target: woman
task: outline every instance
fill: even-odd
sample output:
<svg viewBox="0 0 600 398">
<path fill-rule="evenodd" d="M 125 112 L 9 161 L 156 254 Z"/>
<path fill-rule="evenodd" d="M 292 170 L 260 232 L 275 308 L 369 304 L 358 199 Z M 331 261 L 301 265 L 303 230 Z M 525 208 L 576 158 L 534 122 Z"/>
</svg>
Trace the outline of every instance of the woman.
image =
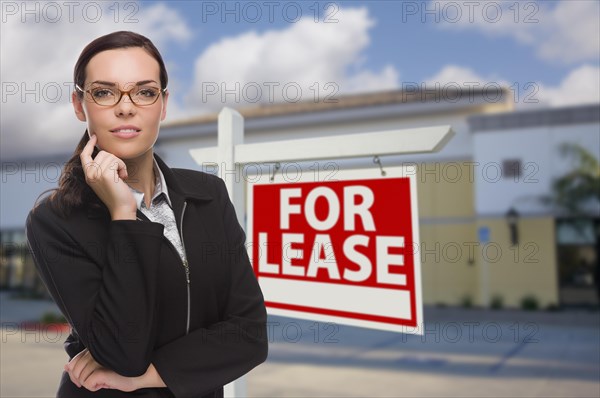
<svg viewBox="0 0 600 398">
<path fill-rule="evenodd" d="M 267 355 L 266 316 L 263 298 L 245 251 L 243 231 L 238 223 L 224 184 L 219 178 L 196 171 L 169 168 L 153 151 L 161 122 L 166 114 L 168 98 L 166 69 L 161 56 L 150 40 L 138 34 L 121 31 L 99 37 L 84 49 L 75 65 L 72 101 L 77 119 L 87 123 L 87 129 L 72 157 L 65 166 L 57 189 L 30 212 L 27 221 L 27 236 L 37 269 L 52 296 L 71 326 L 71 333 L 64 344 L 70 358 L 60 382 L 57 397 L 186 397 L 223 396 L 223 385 L 239 377 L 265 360 Z"/>
</svg>

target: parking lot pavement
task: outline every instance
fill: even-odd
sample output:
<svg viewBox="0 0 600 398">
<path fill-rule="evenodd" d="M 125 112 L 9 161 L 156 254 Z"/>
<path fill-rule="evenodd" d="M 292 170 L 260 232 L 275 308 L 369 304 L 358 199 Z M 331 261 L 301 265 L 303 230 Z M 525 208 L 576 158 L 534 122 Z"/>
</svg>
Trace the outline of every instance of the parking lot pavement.
<svg viewBox="0 0 600 398">
<path fill-rule="evenodd" d="M 62 368 L 69 358 L 63 349 L 62 342 L 67 338 L 67 332 L 60 333 L 50 328 L 32 326 L 24 330 L 18 330 L 5 324 L 0 331 L 1 335 L 0 366 L 0 397 L 54 397 L 58 386 L 58 382 L 62 373 Z"/>
<path fill-rule="evenodd" d="M 451 396 L 556 397 L 600 397 L 600 321 L 598 311 L 529 312 L 444 308 L 426 308 L 424 335 L 409 335 L 272 316 L 269 320 L 270 351 L 268 361 L 252 371 L 247 378 L 247 394 L 254 397 L 327 396 L 447 397 Z M 0 397 L 54 397 L 62 367 L 68 358 L 61 345 L 67 334 L 45 328 L 18 330 L 9 323 L 3 323 L 0 356 Z"/>
<path fill-rule="evenodd" d="M 269 360 L 250 374 L 247 393 L 252 396 L 323 396 L 454 397 L 458 396 L 489 397 L 600 397 L 600 321 L 598 312 L 576 311 L 549 313 L 545 312 L 495 311 L 425 308 L 425 332 L 422 336 L 406 335 L 276 317 L 270 317 L 270 351 Z"/>
</svg>

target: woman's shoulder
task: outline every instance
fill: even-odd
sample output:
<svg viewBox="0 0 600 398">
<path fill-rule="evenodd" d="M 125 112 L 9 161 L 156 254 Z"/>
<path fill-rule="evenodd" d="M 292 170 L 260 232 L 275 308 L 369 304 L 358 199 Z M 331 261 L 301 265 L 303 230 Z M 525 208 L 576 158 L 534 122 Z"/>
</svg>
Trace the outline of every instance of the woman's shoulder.
<svg viewBox="0 0 600 398">
<path fill-rule="evenodd" d="M 50 218 L 58 216 L 53 201 L 52 193 L 50 195 L 42 196 L 38 197 L 34 205 L 30 211 L 27 218 L 28 221 L 33 218 Z"/>
<path fill-rule="evenodd" d="M 30 243 L 34 243 L 38 246 L 44 242 L 57 241 L 67 242 L 82 244 L 93 241 L 103 236 L 102 232 L 107 230 L 110 222 L 110 216 L 108 212 L 103 209 L 96 210 L 88 202 L 86 205 L 69 208 L 66 212 L 62 210 L 60 204 L 55 202 L 56 198 L 50 196 L 40 199 L 27 215 L 25 226 L 26 237 Z"/>
<path fill-rule="evenodd" d="M 61 219 L 52 201 L 51 195 L 42 198 L 38 198 L 34 206 L 29 212 L 26 219 L 26 225 L 25 229 L 29 241 L 33 240 L 34 236 L 43 233 L 40 231 L 53 231 L 52 234 L 56 234 L 56 228 L 58 228 L 61 223 Z"/>
<path fill-rule="evenodd" d="M 197 170 L 181 168 L 171 168 L 172 172 L 180 179 L 198 182 L 203 183 L 213 183 L 218 180 L 222 180 L 219 177 L 213 174 Z"/>
<path fill-rule="evenodd" d="M 194 191 L 201 194 L 205 194 L 211 196 L 218 196 L 222 194 L 225 187 L 224 181 L 219 176 L 205 172 L 197 170 L 178 168 L 173 168 L 172 171 L 182 188 L 188 191 Z"/>
<path fill-rule="evenodd" d="M 57 227 L 60 225 L 64 225 L 77 218 L 77 215 L 84 210 L 81 208 L 73 208 L 66 212 L 61 208 L 59 203 L 58 192 L 55 191 L 48 195 L 41 196 L 37 199 L 34 205 L 27 215 L 26 223 L 27 227 L 34 223 L 48 225 L 53 224 Z"/>
</svg>

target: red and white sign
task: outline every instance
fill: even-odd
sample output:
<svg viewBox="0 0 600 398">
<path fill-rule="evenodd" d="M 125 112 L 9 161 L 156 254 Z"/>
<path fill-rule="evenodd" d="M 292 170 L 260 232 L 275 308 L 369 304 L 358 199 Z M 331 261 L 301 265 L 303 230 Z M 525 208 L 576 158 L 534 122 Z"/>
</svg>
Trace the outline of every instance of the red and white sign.
<svg viewBox="0 0 600 398">
<path fill-rule="evenodd" d="M 310 319 L 409 333 L 422 333 L 422 304 L 420 262 L 418 254 L 418 217 L 414 169 L 397 167 L 386 169 L 387 177 L 381 177 L 378 169 L 339 171 L 332 177 L 336 180 L 319 181 L 312 172 L 291 182 L 285 182 L 285 175 L 271 184 L 267 181 L 251 184 L 248 191 L 248 240 L 252 242 L 249 251 L 253 268 L 263 291 L 267 308 L 271 314 Z"/>
</svg>

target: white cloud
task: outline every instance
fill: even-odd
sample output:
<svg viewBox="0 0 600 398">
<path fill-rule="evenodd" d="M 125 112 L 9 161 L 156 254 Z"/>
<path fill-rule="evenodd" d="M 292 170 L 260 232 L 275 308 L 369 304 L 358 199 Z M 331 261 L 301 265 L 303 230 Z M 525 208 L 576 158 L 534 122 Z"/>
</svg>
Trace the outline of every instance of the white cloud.
<svg viewBox="0 0 600 398">
<path fill-rule="evenodd" d="M 490 84 L 501 85 L 505 86 L 510 84 L 506 81 L 493 76 L 487 77 L 487 78 L 480 75 L 470 68 L 457 65 L 446 65 L 437 73 L 435 75 L 425 79 L 424 80 L 427 86 L 434 86 L 438 84 L 442 86 L 449 84 L 457 84 L 466 88 L 473 87 L 480 87 Z"/>
<path fill-rule="evenodd" d="M 517 85 L 497 76 L 483 76 L 470 68 L 457 65 L 446 65 L 438 72 L 425 80 L 426 86 L 454 84 L 468 90 L 472 87 L 484 87 L 490 84 L 502 86 L 508 88 L 517 108 L 538 107 L 555 107 L 595 103 L 600 103 L 600 67 L 585 65 L 572 70 L 557 86 L 551 86 L 538 82 L 532 82 L 527 84 Z M 522 90 L 517 95 L 514 91 L 517 87 Z"/>
<path fill-rule="evenodd" d="M 583 0 L 565 0 L 558 2 L 498 2 L 482 3 L 476 2 L 452 3 L 461 5 L 459 18 L 448 2 L 432 1 L 429 7 L 438 9 L 438 17 L 443 23 L 439 25 L 445 29 L 473 29 L 492 36 L 500 37 L 504 36 L 513 38 L 519 42 L 533 47 L 540 58 L 561 63 L 571 64 L 583 61 L 598 61 L 600 54 L 600 2 Z"/>
<path fill-rule="evenodd" d="M 379 72 L 375 72 L 368 70 L 364 70 L 348 77 L 346 84 L 346 88 L 345 92 L 358 92 L 388 90 L 396 88 L 398 86 L 399 74 L 393 65 L 387 65 Z"/>
<path fill-rule="evenodd" d="M 541 32 L 539 36 L 540 41 L 538 49 L 539 55 L 545 59 L 560 60 L 567 62 L 575 62 L 589 60 L 597 60 L 600 56 L 600 3 L 596 1 L 571 1 L 559 2 L 555 9 L 550 13 L 548 23 L 541 21 Z"/>
<path fill-rule="evenodd" d="M 53 2 L 54 10 L 40 2 L 27 3 L 33 12 L 25 15 L 22 2 L 13 2 L 17 9 L 4 14 L 1 26 L 0 66 L 2 73 L 1 123 L 1 147 L 0 154 L 3 160 L 22 157 L 34 157 L 58 153 L 71 153 L 86 127 L 75 118 L 70 101 L 72 86 L 72 71 L 77 58 L 84 46 L 96 37 L 118 30 L 132 30 L 147 36 L 160 48 L 175 42 L 182 42 L 191 38 L 191 32 L 180 14 L 160 3 L 146 7 L 130 1 L 121 3 L 96 1 L 88 3 L 72 2 L 70 8 L 67 3 Z"/>
<path fill-rule="evenodd" d="M 284 29 L 259 33 L 252 31 L 233 37 L 225 38 L 210 46 L 196 59 L 193 86 L 187 98 L 187 105 L 192 108 L 216 109 L 228 102 L 237 102 L 235 106 L 258 102 L 312 100 L 336 93 L 360 92 L 394 88 L 398 86 L 398 74 L 393 66 L 387 65 L 380 71 L 373 71 L 363 67 L 362 51 L 369 45 L 370 39 L 368 31 L 375 23 L 369 16 L 366 8 L 343 8 L 336 15 L 338 23 L 314 23 L 312 18 L 305 18 Z M 222 97 L 227 89 L 239 94 L 237 99 L 232 93 Z"/>
<path fill-rule="evenodd" d="M 551 106 L 563 106 L 594 103 L 600 103 L 600 68 L 595 66 L 588 65 L 584 65 L 571 71 L 562 81 L 558 86 L 554 87 L 540 84 L 538 96 L 542 104 L 547 104 Z"/>
</svg>

